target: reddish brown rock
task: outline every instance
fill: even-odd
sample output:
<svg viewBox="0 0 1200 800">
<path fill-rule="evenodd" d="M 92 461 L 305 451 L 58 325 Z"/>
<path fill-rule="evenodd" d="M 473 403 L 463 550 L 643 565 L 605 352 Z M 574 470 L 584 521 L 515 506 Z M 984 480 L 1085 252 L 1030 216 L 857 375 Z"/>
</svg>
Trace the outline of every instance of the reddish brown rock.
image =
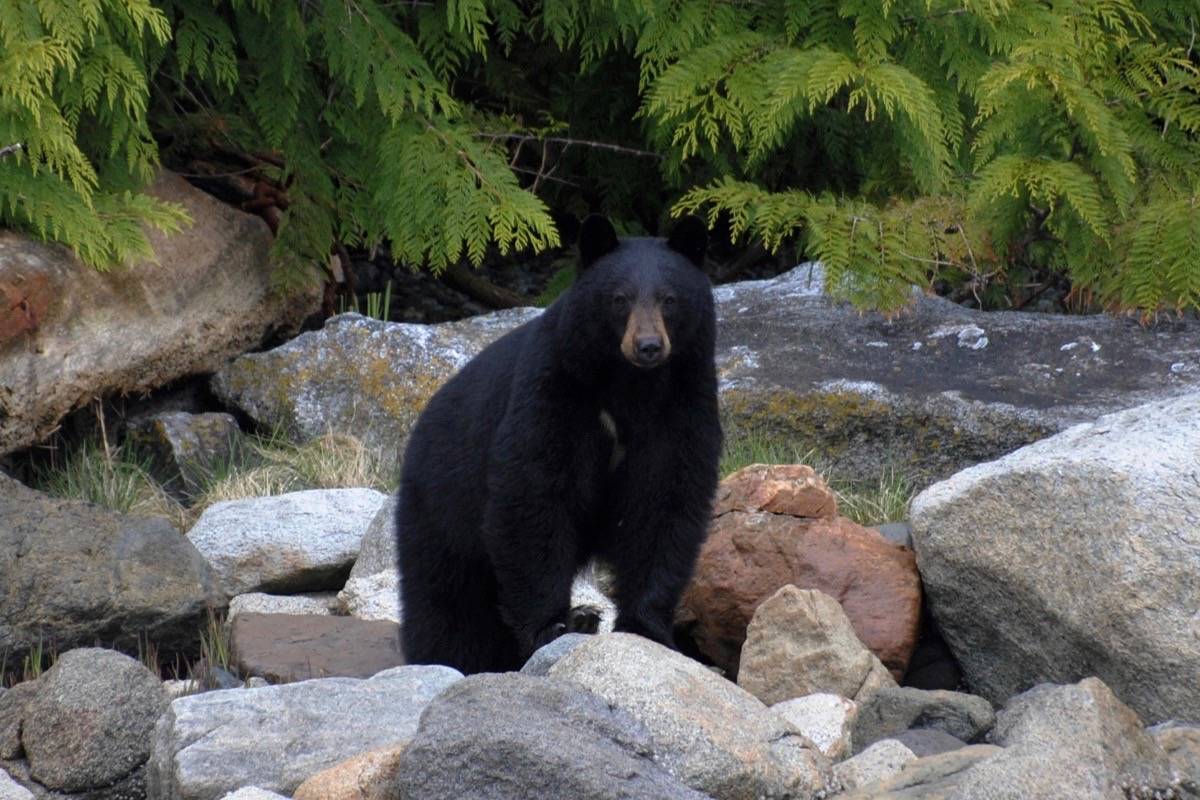
<svg viewBox="0 0 1200 800">
<path fill-rule="evenodd" d="M 699 557 L 696 572 L 682 600 L 678 622 L 688 630 L 702 652 L 734 677 L 747 627 L 758 605 L 785 585 L 818 590 L 838 600 L 849 617 L 857 635 L 897 678 L 902 676 L 913 651 L 919 631 L 921 588 L 913 551 L 887 541 L 878 532 L 836 515 L 836 505 L 825 483 L 807 467 L 754 465 L 729 476 L 721 485 L 709 537 Z"/>
<path fill-rule="evenodd" d="M 273 682 L 287 682 L 327 677 L 369 677 L 379 672 L 405 663 L 399 645 L 399 626 L 394 622 L 361 620 L 357 618 L 309 615 L 243 613 L 234 618 L 232 625 L 232 648 L 236 667 L 244 675 L 261 676 Z"/>
<path fill-rule="evenodd" d="M 407 740 L 398 744 L 365 752 L 339 763 L 308 778 L 298 788 L 293 796 L 294 800 L 399 800 L 399 790 L 397 779 L 401 757 L 408 744 Z"/>
</svg>

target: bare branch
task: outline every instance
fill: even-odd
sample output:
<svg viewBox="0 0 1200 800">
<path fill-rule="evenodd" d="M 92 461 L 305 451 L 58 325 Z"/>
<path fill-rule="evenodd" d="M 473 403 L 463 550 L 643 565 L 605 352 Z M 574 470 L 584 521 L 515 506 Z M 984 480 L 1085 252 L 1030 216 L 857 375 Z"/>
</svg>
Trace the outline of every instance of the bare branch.
<svg viewBox="0 0 1200 800">
<path fill-rule="evenodd" d="M 661 154 L 604 142 L 576 139 L 565 137 L 544 137 L 513 133 L 498 133 L 476 132 L 477 137 L 495 140 L 514 141 L 521 143 L 532 141 L 546 143 L 563 144 L 564 148 L 572 146 L 581 146 L 612 151 L 638 157 L 661 159 L 665 157 Z"/>
<path fill-rule="evenodd" d="M 7 146 L 0 147 L 0 159 L 18 151 L 22 150 L 24 146 L 23 143 L 18 142 Z"/>
</svg>

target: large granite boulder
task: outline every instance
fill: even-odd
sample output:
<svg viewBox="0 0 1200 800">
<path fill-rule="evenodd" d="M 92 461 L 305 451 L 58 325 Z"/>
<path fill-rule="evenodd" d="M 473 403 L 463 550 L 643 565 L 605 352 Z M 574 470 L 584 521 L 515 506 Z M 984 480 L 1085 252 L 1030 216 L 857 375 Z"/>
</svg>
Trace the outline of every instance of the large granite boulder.
<svg viewBox="0 0 1200 800">
<path fill-rule="evenodd" d="M 271 351 L 243 355 L 216 375 L 211 385 L 219 398 L 268 428 L 284 430 L 299 439 L 316 438 L 330 431 L 353 434 L 372 447 L 393 451 L 401 444 L 432 394 L 470 359 L 500 335 L 541 313 L 535 309 L 516 309 L 433 326 L 383 322 L 349 313 L 329 319 L 322 330 L 303 334 Z"/>
<path fill-rule="evenodd" d="M 427 800 L 457 800 L 461 798 L 606 800 L 613 798 L 653 800 L 701 800 L 707 796 L 682 784 L 656 756 L 655 743 L 648 728 L 623 709 L 567 682 L 513 673 L 471 676 L 450 688 L 430 705 L 415 736 L 400 759 L 399 797 Z"/>
<path fill-rule="evenodd" d="M 749 800 L 762 797 L 808 797 L 826 787 L 830 769 L 828 760 L 800 731 L 748 693 L 689 658 L 636 635 L 617 633 L 586 637 L 547 670 L 550 677 L 574 682 L 602 698 L 609 706 L 627 713 L 646 727 L 653 741 L 656 761 L 689 786 L 718 800 Z"/>
<path fill-rule="evenodd" d="M 0 474 L 0 651 L 16 657 L 41 643 L 62 650 L 99 641 L 135 647 L 139 637 L 146 637 L 165 651 L 183 649 L 195 645 L 203 612 L 224 603 L 208 564 L 192 544 L 166 520 L 113 513 L 82 501 L 53 499 Z"/>
<path fill-rule="evenodd" d="M 209 506 L 186 536 L 212 565 L 226 594 L 232 596 L 255 591 L 305 592 L 338 589 L 343 585 L 358 554 L 364 534 L 386 499 L 384 494 L 368 488 L 303 490 L 279 495 L 221 502 Z"/>
<path fill-rule="evenodd" d="M 173 701 L 156 725 L 147 774 L 148 795 L 158 800 L 213 800 L 247 785 L 291 795 L 307 778 L 359 753 L 409 739 L 415 734 L 421 714 L 432 699 L 463 676 L 451 668 L 438 666 L 394 667 L 369 679 L 329 678 L 254 689 L 228 689 L 183 697 Z"/>
<path fill-rule="evenodd" d="M 80 263 L 65 247 L 39 242 L 10 231 L 0 231 L 0 453 L 11 452 L 43 439 L 69 411 L 96 395 L 144 393 L 184 376 L 216 371 L 234 357 L 261 344 L 268 337 L 293 331 L 319 305 L 316 285 L 298 293 L 281 293 L 272 284 L 271 234 L 264 223 L 191 187 L 182 178 L 163 171 L 147 192 L 159 199 L 181 205 L 192 218 L 192 224 L 173 236 L 149 231 L 156 258 L 104 273 Z"/>
<path fill-rule="evenodd" d="M 940 478 L 1106 412 L 1200 388 L 1199 323 L 1169 320 L 1146 328 L 1128 319 L 970 310 L 938 298 L 918 297 L 906 312 L 891 319 L 830 301 L 806 265 L 771 280 L 734 283 L 715 289 L 719 333 L 717 353 L 722 409 L 731 426 L 784 434 L 819 447 L 845 478 L 878 478 L 879 464 L 892 463 L 905 473 Z M 539 313 L 536 309 L 517 309 L 434 326 L 374 322 L 351 314 L 330 320 L 322 331 L 306 334 L 274 351 L 244 356 L 219 374 L 213 384 L 218 395 L 267 427 L 282 426 L 302 437 L 316 437 L 331 429 L 363 436 L 386 449 L 398 448 L 430 394 L 484 345 Z"/>
<path fill-rule="evenodd" d="M 786 585 L 818 590 L 839 602 L 850 619 L 856 635 L 900 679 L 918 640 L 921 606 L 921 586 L 912 550 L 890 542 L 876 531 L 837 516 L 836 499 L 822 478 L 806 465 L 751 465 L 727 477 L 719 486 L 710 533 L 702 549 L 692 579 L 682 599 L 677 619 L 703 653 L 731 676 L 736 674 L 747 627 L 760 604 Z"/>
<path fill-rule="evenodd" d="M 1200 647 L 1196 613 L 1200 603 L 1200 486 L 1197 476 L 1197 455 L 1200 451 L 1200 392 L 1106 416 L 962 473 L 921 493 L 912 505 L 914 543 L 930 606 L 973 691 L 998 704 L 1035 682 L 1066 682 L 1097 675 L 1149 722 L 1194 717 L 1200 705 Z"/>
<path fill-rule="evenodd" d="M 64 653 L 38 681 L 38 690 L 23 712 L 22 739 L 33 779 L 50 789 L 73 793 L 110 786 L 140 768 L 149 758 L 151 732 L 169 700 L 160 679 L 139 662 L 116 651 L 94 648 L 81 648 Z"/>
</svg>

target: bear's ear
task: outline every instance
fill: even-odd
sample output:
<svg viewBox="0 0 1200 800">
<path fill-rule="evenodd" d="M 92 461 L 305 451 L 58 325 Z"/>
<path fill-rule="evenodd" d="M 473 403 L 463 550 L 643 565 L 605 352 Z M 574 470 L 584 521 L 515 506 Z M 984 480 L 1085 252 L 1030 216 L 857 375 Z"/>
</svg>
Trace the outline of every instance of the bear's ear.
<svg viewBox="0 0 1200 800">
<path fill-rule="evenodd" d="M 579 235 L 579 242 L 580 264 L 582 269 L 586 269 L 597 260 L 611 252 L 618 246 L 617 236 L 614 228 L 607 218 L 598 214 L 591 214 L 582 223 Z"/>
<path fill-rule="evenodd" d="M 688 259 L 698 267 L 702 266 L 704 261 L 707 243 L 707 229 L 705 225 L 698 217 L 690 215 L 682 218 L 673 229 L 668 239 L 668 246 Z"/>
</svg>

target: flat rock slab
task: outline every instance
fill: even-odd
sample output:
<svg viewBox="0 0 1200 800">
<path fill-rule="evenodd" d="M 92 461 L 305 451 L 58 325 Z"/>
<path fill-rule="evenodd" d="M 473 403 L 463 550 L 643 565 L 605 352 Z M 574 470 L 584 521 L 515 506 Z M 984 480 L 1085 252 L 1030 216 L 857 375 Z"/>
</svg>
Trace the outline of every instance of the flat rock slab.
<svg viewBox="0 0 1200 800">
<path fill-rule="evenodd" d="M 665 769 L 655 756 L 653 739 L 647 728 L 627 712 L 568 682 L 511 673 L 473 676 L 459 682 L 432 703 L 400 762 L 399 797 L 427 800 L 457 800 L 467 798 L 506 800 L 541 800 L 545 798 L 570 798 L 574 800 L 608 800 L 615 797 L 636 800 L 702 800 L 707 796 L 687 787 Z"/>
<path fill-rule="evenodd" d="M 253 689 L 229 689 L 175 699 L 156 725 L 147 772 L 147 795 L 158 800 L 214 800 L 242 787 L 253 786 L 290 796 L 306 778 L 360 753 L 409 739 L 416 733 L 420 716 L 432 699 L 463 676 L 455 670 L 439 666 L 409 666 L 390 669 L 369 679 L 331 678 Z"/>
<path fill-rule="evenodd" d="M 79 262 L 67 248 L 37 241 L 9 230 L 0 232 L 0 455 L 28 446 L 48 435 L 66 413 L 97 395 L 144 393 L 184 376 L 214 372 L 235 356 L 259 346 L 269 336 L 294 331 L 319 304 L 319 290 L 314 286 L 289 296 L 272 283 L 271 233 L 260 219 L 237 210 L 190 186 L 184 179 L 163 170 L 147 193 L 185 208 L 194 224 L 171 236 L 150 229 L 147 234 L 156 258 L 102 273 Z"/>
<path fill-rule="evenodd" d="M 291 593 L 339 589 L 344 583 L 359 552 L 364 534 L 387 496 L 366 488 L 304 490 L 280 495 L 216 503 L 207 508 L 187 536 L 210 563 L 228 597 L 256 591 Z"/>
<path fill-rule="evenodd" d="M 34 646 L 52 644 L 60 651 L 98 641 L 136 648 L 139 636 L 145 636 L 165 651 L 186 649 L 197 642 L 200 620 L 207 608 L 225 604 L 210 568 L 196 548 L 165 519 L 118 514 L 83 501 L 52 499 L 0 474 L 0 653 L 7 653 L 11 663 Z"/>
<path fill-rule="evenodd" d="M 365 678 L 405 663 L 399 641 L 399 624 L 386 621 L 368 621 L 350 617 L 286 614 L 241 613 L 233 620 L 231 637 L 234 660 L 240 674 L 264 677 L 274 683 L 330 677 L 350 677 Z"/>
<path fill-rule="evenodd" d="M 922 492 L 912 503 L 913 542 L 932 614 L 961 665 L 972 691 L 1001 706 L 1011 696 L 1039 682 L 1066 682 L 1097 675 L 1148 722 L 1195 718 L 1200 699 L 1200 489 L 1197 466 L 1200 449 L 1200 392 L 1134 408 L 1076 427 L 988 464 L 978 465 Z"/>
<path fill-rule="evenodd" d="M 830 301 L 803 265 L 772 280 L 730 284 L 716 289 L 718 328 L 717 358 L 722 406 L 727 421 L 736 426 L 788 435 L 820 448 L 844 478 L 877 480 L 881 463 L 935 480 L 1106 412 L 1200 388 L 1200 322 L 1168 321 L 1149 327 L 1115 317 L 974 311 L 937 298 L 918 297 L 910 309 L 893 320 Z M 374 445 L 397 450 L 426 401 L 445 380 L 489 342 L 540 313 L 535 309 L 518 309 L 432 326 L 377 322 L 349 314 L 330 320 L 322 331 L 305 334 L 274 351 L 243 356 L 216 376 L 213 385 L 217 395 L 264 426 L 282 426 L 298 436 L 312 438 L 332 430 L 363 435 Z"/>
</svg>

